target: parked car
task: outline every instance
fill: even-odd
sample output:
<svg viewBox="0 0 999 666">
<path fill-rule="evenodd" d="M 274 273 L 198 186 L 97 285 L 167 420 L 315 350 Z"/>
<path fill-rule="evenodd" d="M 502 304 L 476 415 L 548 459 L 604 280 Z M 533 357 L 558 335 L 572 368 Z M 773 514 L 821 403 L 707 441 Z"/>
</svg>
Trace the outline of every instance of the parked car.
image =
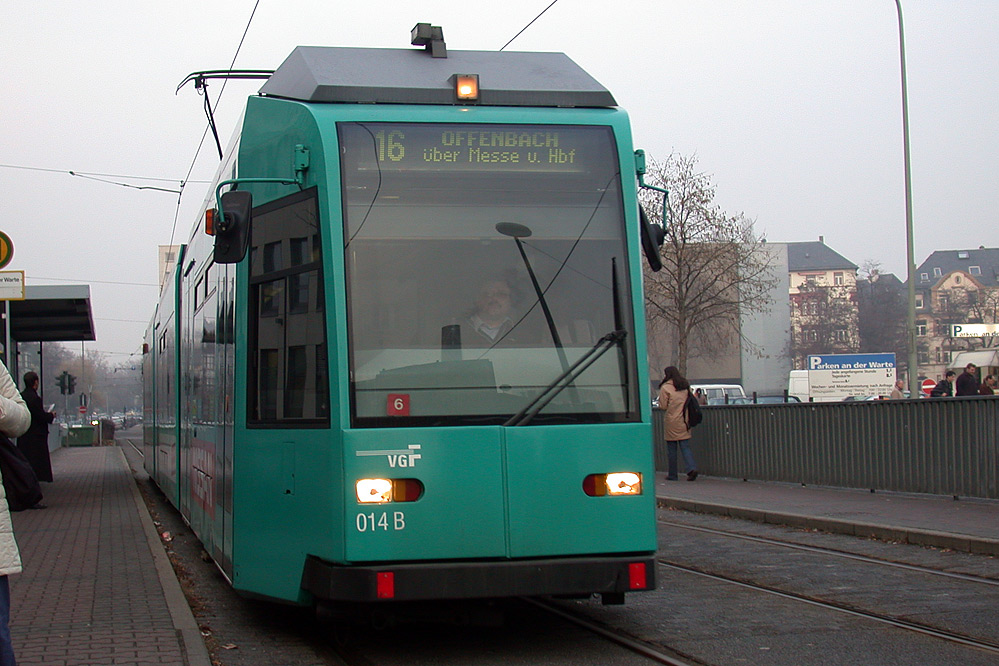
<svg viewBox="0 0 999 666">
<path fill-rule="evenodd" d="M 756 395 L 755 403 L 753 396 L 735 396 L 729 397 L 727 403 L 725 398 L 709 398 L 708 405 L 741 404 L 773 404 L 794 403 L 800 403 L 801 401 L 797 396 L 787 396 L 786 400 L 784 395 Z"/>
<path fill-rule="evenodd" d="M 703 393 L 710 404 L 724 404 L 724 399 L 726 395 L 730 398 L 741 397 L 746 397 L 745 391 L 741 385 L 735 384 L 692 384 L 690 390 L 695 393 L 699 388 Z M 719 398 L 721 402 L 711 402 Z"/>
</svg>

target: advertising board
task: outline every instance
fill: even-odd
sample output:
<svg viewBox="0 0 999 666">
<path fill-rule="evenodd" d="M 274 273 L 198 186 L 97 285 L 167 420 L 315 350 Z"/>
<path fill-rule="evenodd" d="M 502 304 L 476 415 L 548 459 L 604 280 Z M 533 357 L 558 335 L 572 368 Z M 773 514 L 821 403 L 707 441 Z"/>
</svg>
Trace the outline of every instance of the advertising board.
<svg viewBox="0 0 999 666">
<path fill-rule="evenodd" d="M 848 397 L 888 396 L 896 379 L 895 357 L 894 353 L 875 353 L 868 354 L 809 355 L 808 362 L 809 395 L 816 401 L 842 400 Z"/>
</svg>

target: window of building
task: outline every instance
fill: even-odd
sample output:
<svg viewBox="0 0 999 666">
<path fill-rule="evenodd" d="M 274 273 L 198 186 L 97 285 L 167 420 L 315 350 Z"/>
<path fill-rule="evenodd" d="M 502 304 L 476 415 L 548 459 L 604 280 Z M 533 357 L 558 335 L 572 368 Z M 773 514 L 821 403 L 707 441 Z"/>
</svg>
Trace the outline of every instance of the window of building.
<svg viewBox="0 0 999 666">
<path fill-rule="evenodd" d="M 924 272 L 920 274 L 920 277 L 921 281 L 928 281 L 929 279 L 929 274 Z"/>
<path fill-rule="evenodd" d="M 838 329 L 833 332 L 836 342 L 848 342 L 848 332 L 843 329 Z"/>
<path fill-rule="evenodd" d="M 981 275 L 981 270 L 980 266 L 969 266 L 969 274 L 974 275 Z"/>
<path fill-rule="evenodd" d="M 938 267 L 934 267 L 933 269 L 933 273 L 934 277 L 941 277 L 942 275 L 942 269 Z"/>
<path fill-rule="evenodd" d="M 248 413 L 250 423 L 256 425 L 274 424 L 316 426 L 329 425 L 329 396 L 324 307 L 323 301 L 321 252 L 314 235 L 319 223 L 316 202 L 316 192 L 314 188 L 293 194 L 255 209 L 253 216 L 253 245 L 250 261 L 248 384 Z"/>
<path fill-rule="evenodd" d="M 923 295 L 924 294 L 918 293 L 915 296 L 915 308 L 920 309 L 924 308 Z"/>
<path fill-rule="evenodd" d="M 917 336 L 924 337 L 927 333 L 927 322 L 924 320 L 920 320 L 916 322 L 916 328 Z"/>
<path fill-rule="evenodd" d="M 968 259 L 970 255 L 968 251 L 959 251 L 958 254 L 958 259 Z"/>
<path fill-rule="evenodd" d="M 841 272 L 835 272 L 834 275 L 834 285 L 838 286 L 842 286 L 844 283 L 844 274 Z"/>
</svg>

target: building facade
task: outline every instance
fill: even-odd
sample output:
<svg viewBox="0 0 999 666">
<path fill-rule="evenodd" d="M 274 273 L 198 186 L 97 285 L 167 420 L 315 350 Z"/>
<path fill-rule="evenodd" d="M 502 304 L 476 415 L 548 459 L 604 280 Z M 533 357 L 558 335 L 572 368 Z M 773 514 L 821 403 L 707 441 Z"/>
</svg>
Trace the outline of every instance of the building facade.
<svg viewBox="0 0 999 666">
<path fill-rule="evenodd" d="M 964 324 L 999 324 L 999 248 L 980 248 L 971 250 L 939 250 L 932 253 L 916 270 L 916 322 L 917 354 L 920 376 L 939 380 L 952 364 L 956 355 L 962 352 L 997 347 L 996 336 L 974 338 L 952 337 L 952 326 Z"/>
<path fill-rule="evenodd" d="M 791 332 L 790 341 L 790 356 L 793 369 L 806 369 L 807 356 L 814 354 L 839 354 L 856 353 L 860 349 L 857 290 L 857 265 L 825 245 L 821 235 L 818 241 L 787 243 Z"/>
</svg>

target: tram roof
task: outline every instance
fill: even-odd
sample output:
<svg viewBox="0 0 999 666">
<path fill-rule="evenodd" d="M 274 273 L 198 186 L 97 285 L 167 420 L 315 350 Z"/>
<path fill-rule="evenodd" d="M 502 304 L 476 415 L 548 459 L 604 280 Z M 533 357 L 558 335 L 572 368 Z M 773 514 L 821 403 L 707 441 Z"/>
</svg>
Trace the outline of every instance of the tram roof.
<svg viewBox="0 0 999 666">
<path fill-rule="evenodd" d="M 90 290 L 88 285 L 66 285 L 62 286 L 25 286 L 25 300 L 10 301 L 10 315 L 11 337 L 18 342 L 91 341 L 96 340 L 90 301 Z"/>
<path fill-rule="evenodd" d="M 433 58 L 425 50 L 298 46 L 259 90 L 262 95 L 310 102 L 331 103 L 384 103 L 450 105 L 457 104 L 452 77 L 456 74 L 478 74 L 480 93 L 479 106 L 606 107 L 616 107 L 616 102 L 609 91 L 563 53 L 552 53 L 448 50 L 447 57 Z"/>
</svg>

